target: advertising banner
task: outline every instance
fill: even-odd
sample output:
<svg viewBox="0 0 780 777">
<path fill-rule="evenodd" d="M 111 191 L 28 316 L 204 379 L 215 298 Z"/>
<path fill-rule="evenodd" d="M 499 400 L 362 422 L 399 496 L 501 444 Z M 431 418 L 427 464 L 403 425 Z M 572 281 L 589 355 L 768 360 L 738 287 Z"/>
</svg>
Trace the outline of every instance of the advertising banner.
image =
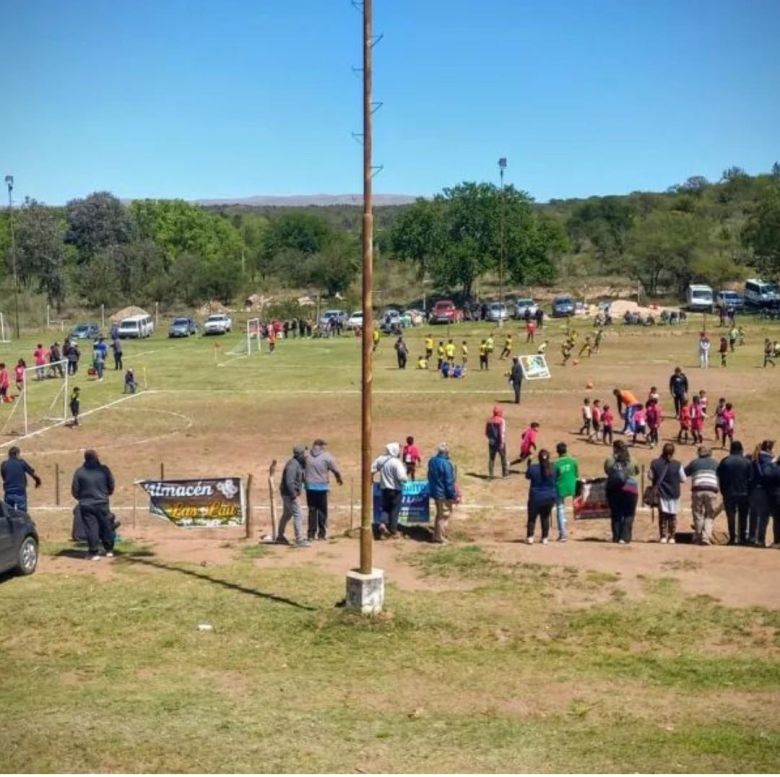
<svg viewBox="0 0 780 777">
<path fill-rule="evenodd" d="M 610 513 L 606 490 L 606 478 L 598 478 L 596 479 L 586 479 L 582 481 L 582 491 L 574 500 L 574 515 L 576 520 L 610 518 Z"/>
<path fill-rule="evenodd" d="M 150 503 L 149 509 L 152 514 L 165 518 L 180 527 L 217 527 L 242 525 L 245 520 L 244 490 L 242 486 L 241 478 L 234 477 L 178 480 L 147 480 L 137 482 L 149 495 Z"/>
<path fill-rule="evenodd" d="M 399 523 L 406 526 L 426 524 L 430 522 L 429 495 L 427 480 L 418 480 L 405 483 L 402 490 L 402 500 Z M 379 483 L 373 483 L 373 522 L 378 524 L 381 520 L 381 491 Z"/>
<path fill-rule="evenodd" d="M 524 378 L 528 380 L 543 379 L 548 379 L 552 377 L 544 355 L 542 354 L 534 354 L 532 355 L 523 355 L 519 356 Z"/>
</svg>

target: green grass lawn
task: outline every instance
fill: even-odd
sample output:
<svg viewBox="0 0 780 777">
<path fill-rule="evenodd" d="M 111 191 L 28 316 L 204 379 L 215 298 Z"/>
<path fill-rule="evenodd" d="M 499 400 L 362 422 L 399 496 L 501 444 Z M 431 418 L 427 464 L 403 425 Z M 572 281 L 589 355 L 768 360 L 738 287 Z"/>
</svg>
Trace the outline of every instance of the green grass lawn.
<svg viewBox="0 0 780 777">
<path fill-rule="evenodd" d="M 127 545 L 108 575 L 79 569 L 0 582 L 0 762 L 6 771 L 777 771 L 780 767 L 780 617 L 776 611 L 725 608 L 711 598 L 684 595 L 668 568 L 642 580 L 640 591 L 628 590 L 619 575 L 577 568 L 508 563 L 484 548 L 472 535 L 443 550 L 407 543 L 405 560 L 427 584 L 416 591 L 389 585 L 386 615 L 361 619 L 335 606 L 343 596 L 344 578 L 308 567 L 265 567 L 265 550 L 247 546 L 229 563 L 204 567 L 171 561 L 152 546 Z M 351 479 L 359 472 L 359 346 L 355 338 L 281 343 L 275 354 L 228 361 L 224 353 L 240 341 L 237 335 L 170 342 L 162 336 L 126 345 L 125 365 L 135 368 L 149 393 L 85 417 L 81 431 L 56 429 L 20 443 L 46 480 L 31 504 L 53 503 L 51 468 L 56 460 L 69 475 L 87 444 L 97 446 L 118 477 L 117 504 L 129 505 L 132 479 L 155 473 L 162 459 L 170 476 L 264 472 L 272 457 L 284 461 L 293 443 L 324 436 Z M 600 466 L 604 449 L 575 441 L 582 395 L 606 397 L 618 383 L 642 393 L 654 383 L 663 391 L 674 364 L 683 364 L 696 387 L 706 386 L 713 404 L 722 391 L 737 403 L 739 433 L 749 445 L 767 434 L 767 419 L 776 418 L 777 382 L 771 371 L 760 369 L 760 340 L 779 326 L 748 325 L 749 342 L 724 369 L 696 370 L 696 322 L 684 330 L 619 330 L 592 361 L 564 369 L 557 366 L 561 324 L 551 323 L 553 380 L 529 386 L 522 406 L 506 405 L 513 445 L 530 419 L 541 420 L 544 445 L 567 439 L 587 470 Z M 522 504 L 526 488 L 520 477 L 493 486 L 466 473 L 485 471 L 483 424 L 494 401 L 510 398 L 502 364 L 454 383 L 420 371 L 395 369 L 391 340 L 384 337 L 376 357 L 375 448 L 413 432 L 427 455 L 442 438 L 450 441 L 468 503 Z M 86 382 L 82 367 L 83 410 L 95 409 L 121 397 L 121 376 L 110 369 L 103 383 Z M 485 325 L 454 327 L 453 338 L 470 340 L 472 368 Z M 38 519 L 48 555 L 66 548 L 46 515 Z M 7 363 L 30 354 L 38 337 L 0 347 Z M 413 358 L 427 330 L 409 334 Z M 196 630 L 201 622 L 213 624 L 213 633 Z"/>
</svg>

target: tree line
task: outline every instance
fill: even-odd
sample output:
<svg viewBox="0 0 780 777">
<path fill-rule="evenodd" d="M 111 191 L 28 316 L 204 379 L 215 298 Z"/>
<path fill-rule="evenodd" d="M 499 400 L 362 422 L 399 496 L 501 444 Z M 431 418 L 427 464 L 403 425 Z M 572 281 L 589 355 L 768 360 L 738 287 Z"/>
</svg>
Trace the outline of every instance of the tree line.
<svg viewBox="0 0 780 777">
<path fill-rule="evenodd" d="M 470 297 L 478 280 L 487 277 L 515 285 L 543 285 L 563 281 L 572 286 L 586 278 L 611 276 L 641 282 L 649 295 L 681 293 L 692 280 L 719 285 L 754 272 L 773 278 L 780 274 L 780 166 L 776 163 L 769 174 L 750 176 L 738 168 L 729 168 L 716 183 L 696 175 L 662 193 L 636 192 L 629 195 L 535 203 L 527 193 L 510 186 L 501 188 L 489 183 L 464 182 L 410 205 L 376 208 L 376 249 L 381 262 L 406 262 L 439 291 Z M 53 208 L 29 198 L 12 213 L 16 251 L 11 251 L 11 215 L 6 208 L 0 217 L 0 255 L 5 256 L 6 292 L 11 279 L 14 260 L 21 289 L 41 294 L 56 308 L 69 301 L 96 307 L 126 302 L 194 305 L 214 297 L 228 304 L 244 293 L 270 288 L 307 289 L 330 295 L 347 292 L 360 278 L 360 208 L 353 206 L 291 208 L 203 207 L 180 200 L 137 200 L 126 204 L 108 192 L 98 192 Z"/>
</svg>

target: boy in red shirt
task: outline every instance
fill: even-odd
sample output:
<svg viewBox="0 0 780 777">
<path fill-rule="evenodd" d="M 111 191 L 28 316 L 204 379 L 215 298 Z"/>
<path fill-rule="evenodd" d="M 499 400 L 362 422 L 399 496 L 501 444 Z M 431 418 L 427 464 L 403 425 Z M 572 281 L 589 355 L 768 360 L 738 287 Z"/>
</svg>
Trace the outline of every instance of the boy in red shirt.
<svg viewBox="0 0 780 777">
<path fill-rule="evenodd" d="M 534 336 L 536 325 L 534 321 L 529 319 L 526 325 L 526 331 L 527 335 L 526 340 L 527 343 L 534 343 Z"/>
<path fill-rule="evenodd" d="M 415 478 L 416 467 L 421 461 L 421 456 L 418 447 L 415 445 L 413 436 L 406 437 L 406 443 L 402 451 L 402 460 L 406 468 L 408 478 L 413 481 Z"/>
<path fill-rule="evenodd" d="M 682 444 L 684 436 L 684 443 L 689 443 L 689 433 L 691 429 L 691 418 L 690 407 L 687 400 L 684 399 L 679 413 L 679 429 L 677 442 Z"/>
<path fill-rule="evenodd" d="M 656 399 L 650 399 L 646 405 L 646 419 L 648 430 L 648 442 L 651 448 L 659 443 L 659 432 L 662 418 L 660 405 Z"/>
<path fill-rule="evenodd" d="M 8 394 L 9 385 L 10 383 L 8 371 L 4 362 L 0 362 L 0 399 L 4 402 L 10 402 L 12 401 Z"/>
<path fill-rule="evenodd" d="M 591 422 L 593 433 L 587 437 L 589 441 L 594 439 L 598 440 L 601 427 L 602 414 L 603 412 L 601 406 L 600 400 L 596 399 L 592 402 L 591 417 Z"/>
<path fill-rule="evenodd" d="M 703 436 L 702 434 L 705 416 L 705 410 L 704 410 L 699 396 L 694 396 L 692 405 L 690 411 L 690 424 L 693 441 L 694 444 L 703 444 Z"/>
<path fill-rule="evenodd" d="M 536 441 L 540 424 L 537 422 L 532 422 L 522 435 L 521 441 L 519 463 L 529 458 L 536 449 Z"/>
<path fill-rule="evenodd" d="M 613 445 L 613 431 L 614 415 L 609 405 L 605 405 L 601 414 L 602 434 L 602 439 L 604 444 Z"/>
<path fill-rule="evenodd" d="M 728 438 L 729 444 L 733 443 L 735 428 L 735 414 L 732 403 L 727 403 L 723 412 L 724 426 L 722 430 L 723 434 L 723 449 L 727 448 L 726 442 Z"/>
<path fill-rule="evenodd" d="M 17 391 L 22 392 L 24 385 L 26 364 L 24 360 L 20 358 L 17 363 L 15 370 L 15 379 Z"/>
</svg>

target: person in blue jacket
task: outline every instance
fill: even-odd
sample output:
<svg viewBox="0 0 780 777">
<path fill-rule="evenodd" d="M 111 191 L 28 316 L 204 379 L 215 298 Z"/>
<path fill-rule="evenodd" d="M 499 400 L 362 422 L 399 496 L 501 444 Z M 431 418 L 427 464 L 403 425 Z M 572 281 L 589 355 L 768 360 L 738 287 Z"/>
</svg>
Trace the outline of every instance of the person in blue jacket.
<svg viewBox="0 0 780 777">
<path fill-rule="evenodd" d="M 526 472 L 526 477 L 530 482 L 530 487 L 527 508 L 527 529 L 526 540 L 527 544 L 533 544 L 537 518 L 541 518 L 541 527 L 542 531 L 541 544 L 548 544 L 551 512 L 556 503 L 557 495 L 555 470 L 550 460 L 550 453 L 543 448 L 538 455 L 538 463 L 530 464 Z"/>
<path fill-rule="evenodd" d="M 427 464 L 429 496 L 434 500 L 436 509 L 433 542 L 441 544 L 447 544 L 447 525 L 452 512 L 453 503 L 457 500 L 456 479 L 455 468 L 449 457 L 448 443 L 444 442 L 438 446 L 438 452 L 429 460 Z"/>
</svg>

